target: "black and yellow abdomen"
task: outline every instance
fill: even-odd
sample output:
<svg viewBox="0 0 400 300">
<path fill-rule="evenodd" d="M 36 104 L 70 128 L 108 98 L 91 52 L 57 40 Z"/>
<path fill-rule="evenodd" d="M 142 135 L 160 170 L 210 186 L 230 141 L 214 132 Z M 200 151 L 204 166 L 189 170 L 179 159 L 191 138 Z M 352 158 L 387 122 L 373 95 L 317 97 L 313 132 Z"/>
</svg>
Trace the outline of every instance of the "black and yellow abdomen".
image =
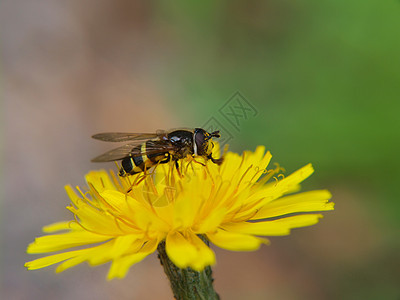
<svg viewBox="0 0 400 300">
<path fill-rule="evenodd" d="M 156 146 L 159 141 L 155 141 L 149 140 L 144 143 L 140 146 L 138 146 L 132 149 L 132 153 L 136 153 L 140 152 L 143 155 L 135 156 L 129 156 L 123 159 L 121 162 L 122 167 L 121 167 L 119 175 L 121 176 L 132 175 L 143 172 L 160 163 L 167 163 L 170 159 L 170 154 L 167 152 L 160 152 L 153 154 L 147 154 L 146 149 L 152 149 Z"/>
</svg>

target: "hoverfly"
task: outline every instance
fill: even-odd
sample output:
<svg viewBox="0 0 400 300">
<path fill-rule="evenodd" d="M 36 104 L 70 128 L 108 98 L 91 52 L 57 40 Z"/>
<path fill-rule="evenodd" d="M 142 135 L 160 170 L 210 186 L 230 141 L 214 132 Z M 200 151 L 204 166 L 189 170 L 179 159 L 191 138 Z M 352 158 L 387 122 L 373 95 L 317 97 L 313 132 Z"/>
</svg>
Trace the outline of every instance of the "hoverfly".
<svg viewBox="0 0 400 300">
<path fill-rule="evenodd" d="M 221 137 L 218 130 L 210 133 L 201 128 L 194 129 L 177 129 L 169 131 L 160 130 L 155 133 L 123 133 L 115 132 L 94 134 L 92 138 L 103 141 L 110 142 L 117 142 L 132 141 L 127 144 L 109 151 L 93 159 L 92 162 L 105 162 L 122 160 L 119 175 L 124 176 L 131 175 L 143 172 L 158 164 L 162 164 L 171 161 L 175 162 L 175 166 L 179 172 L 178 160 L 189 156 L 198 156 L 210 159 L 213 163 L 222 164 L 222 158 L 216 159 L 212 157 L 212 149 L 214 145 L 212 141 L 213 137 L 217 138 Z"/>
</svg>

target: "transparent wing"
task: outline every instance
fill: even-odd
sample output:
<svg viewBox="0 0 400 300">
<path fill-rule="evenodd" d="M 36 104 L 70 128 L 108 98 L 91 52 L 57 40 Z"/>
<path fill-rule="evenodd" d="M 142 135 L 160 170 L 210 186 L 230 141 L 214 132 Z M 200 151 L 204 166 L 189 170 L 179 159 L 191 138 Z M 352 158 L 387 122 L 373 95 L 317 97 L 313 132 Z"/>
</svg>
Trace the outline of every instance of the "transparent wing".
<svg viewBox="0 0 400 300">
<path fill-rule="evenodd" d="M 127 157 L 132 157 L 162 153 L 165 153 L 171 151 L 175 151 L 175 147 L 167 141 L 159 141 L 146 147 L 145 151 L 141 151 L 141 147 L 137 147 L 142 144 L 135 140 L 135 142 L 127 144 L 111 150 L 91 160 L 93 162 L 106 162 L 119 160 L 123 159 Z"/>
<path fill-rule="evenodd" d="M 111 161 L 120 160 L 126 157 L 131 153 L 133 149 L 138 144 L 134 143 L 130 143 L 111 150 L 99 156 L 98 156 L 91 160 L 93 162 L 106 162 Z"/>
<path fill-rule="evenodd" d="M 158 138 L 162 139 L 166 139 L 167 135 L 167 131 L 159 130 L 155 133 L 127 133 L 115 132 L 101 133 L 93 135 L 92 138 L 103 141 L 110 142 L 114 142 L 131 141 L 136 140 L 134 141 L 142 142 L 146 140 Z"/>
</svg>

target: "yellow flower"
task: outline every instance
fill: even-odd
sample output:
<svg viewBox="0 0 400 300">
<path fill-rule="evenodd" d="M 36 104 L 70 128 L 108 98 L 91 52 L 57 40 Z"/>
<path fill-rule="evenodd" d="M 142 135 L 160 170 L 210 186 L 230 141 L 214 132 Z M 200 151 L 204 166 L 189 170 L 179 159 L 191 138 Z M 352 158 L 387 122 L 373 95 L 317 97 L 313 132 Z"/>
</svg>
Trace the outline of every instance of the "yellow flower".
<svg viewBox="0 0 400 300">
<path fill-rule="evenodd" d="M 156 250 L 159 243 L 165 240 L 167 253 L 172 262 L 180 268 L 189 267 L 200 272 L 207 266 L 215 264 L 215 254 L 198 236 L 202 235 L 217 246 L 228 250 L 239 251 L 253 251 L 269 241 L 261 236 L 288 235 L 291 229 L 315 224 L 322 216 L 319 212 L 333 210 L 333 203 L 328 202 L 332 195 L 326 190 L 318 190 L 288 195 L 299 190 L 299 184 L 313 173 L 313 167 L 309 164 L 287 177 L 279 175 L 280 167 L 266 171 L 272 155 L 260 145 L 255 152 L 245 152 L 241 155 L 229 152 L 225 156 L 224 162 L 219 166 L 209 161 L 203 161 L 204 166 L 189 157 L 180 161 L 179 173 L 172 164 L 159 165 L 153 174 L 139 174 L 118 179 L 113 172 L 93 171 L 86 175 L 88 187 L 87 191 L 82 191 L 77 186 L 77 192 L 67 185 L 66 190 L 72 202 L 71 206 L 67 207 L 74 215 L 74 220 L 52 224 L 43 228 L 46 233 L 63 232 L 37 238 L 28 247 L 27 252 L 31 254 L 61 252 L 25 263 L 29 271 L 62 262 L 55 271 L 59 272 L 86 261 L 93 266 L 112 261 L 107 279 L 125 276 L 130 266 L 140 261 Z"/>
</svg>

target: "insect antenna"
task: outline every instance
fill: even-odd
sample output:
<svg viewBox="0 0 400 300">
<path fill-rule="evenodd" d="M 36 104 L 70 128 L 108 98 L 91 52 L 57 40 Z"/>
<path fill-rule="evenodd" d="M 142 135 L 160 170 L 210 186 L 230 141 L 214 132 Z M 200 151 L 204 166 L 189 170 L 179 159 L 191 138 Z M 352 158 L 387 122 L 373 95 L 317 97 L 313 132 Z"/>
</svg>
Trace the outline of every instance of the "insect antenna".
<svg viewBox="0 0 400 300">
<path fill-rule="evenodd" d="M 221 137 L 220 132 L 218 129 L 217 131 L 215 131 L 210 134 L 212 138 L 213 137 L 220 138 Z"/>
</svg>

